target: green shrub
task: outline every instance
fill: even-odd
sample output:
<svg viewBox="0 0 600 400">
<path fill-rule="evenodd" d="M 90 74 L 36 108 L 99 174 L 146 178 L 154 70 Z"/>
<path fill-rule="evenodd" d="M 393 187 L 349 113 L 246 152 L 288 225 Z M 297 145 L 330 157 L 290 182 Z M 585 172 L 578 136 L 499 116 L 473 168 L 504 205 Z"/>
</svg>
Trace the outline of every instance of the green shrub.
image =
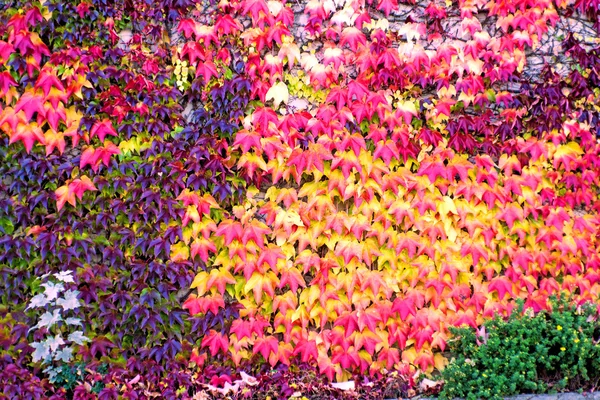
<svg viewBox="0 0 600 400">
<path fill-rule="evenodd" d="M 600 324 L 597 319 L 597 308 L 590 304 L 578 307 L 572 305 L 563 299 L 552 299 L 552 312 L 543 311 L 535 315 L 530 309 L 524 312 L 522 302 L 506 321 L 498 317 L 486 323 L 478 331 L 471 328 L 450 328 L 455 339 L 450 342 L 451 362 L 442 374 L 445 385 L 440 394 L 440 398 L 493 399 L 523 393 L 540 393 L 587 388 L 600 382 Z"/>
</svg>

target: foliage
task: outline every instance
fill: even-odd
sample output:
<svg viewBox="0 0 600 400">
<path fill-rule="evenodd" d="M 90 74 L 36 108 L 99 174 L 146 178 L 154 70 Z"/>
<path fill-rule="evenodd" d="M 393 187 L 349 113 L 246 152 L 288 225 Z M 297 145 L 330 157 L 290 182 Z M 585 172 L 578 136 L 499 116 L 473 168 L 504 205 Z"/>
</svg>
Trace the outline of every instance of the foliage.
<svg viewBox="0 0 600 400">
<path fill-rule="evenodd" d="M 0 117 L 0 273 L 7 287 L 0 295 L 3 311 L 2 392 L 13 398 L 67 396 L 38 377 L 35 389 L 22 383 L 40 374 L 26 331 L 37 323 L 35 310 L 26 309 L 39 276 L 70 270 L 84 305 L 79 311 L 87 342 L 72 357 L 90 370 L 68 394 L 81 399 L 152 396 L 186 398 L 215 376 L 235 376 L 237 370 L 253 371 L 308 362 L 329 378 L 346 379 L 355 373 L 441 369 L 450 326 L 479 325 L 496 313 L 509 315 L 519 297 L 536 310 L 545 309 L 552 293 L 573 292 L 575 302 L 597 301 L 600 287 L 598 249 L 600 152 L 597 140 L 599 120 L 598 9 L 595 2 L 538 0 L 534 2 L 491 1 L 425 2 L 319 0 L 296 3 L 256 0 L 144 0 L 122 1 L 20 0 L 0 3 Z M 583 37 L 569 27 L 573 15 L 594 34 Z M 546 42 L 557 33 L 563 34 L 562 49 L 548 49 Z M 543 67 L 532 68 L 537 53 Z"/>
<path fill-rule="evenodd" d="M 335 386 L 313 366 L 306 364 L 300 364 L 291 368 L 281 366 L 259 375 L 258 378 L 250 378 L 242 374 L 242 379 L 226 383 L 222 389 L 211 385 L 206 385 L 206 389 L 197 393 L 195 398 L 219 398 L 256 400 L 270 398 L 274 400 L 295 398 L 300 399 L 342 399 L 346 400 L 359 399 L 406 398 L 411 394 L 411 383 L 396 372 L 389 373 L 374 379 L 358 376 L 352 381 L 343 384 L 351 384 L 345 390 Z"/>
<path fill-rule="evenodd" d="M 534 315 L 531 308 L 523 312 L 523 304 L 506 320 L 498 318 L 488 321 L 478 330 L 471 328 L 452 329 L 455 337 L 450 344 L 450 352 L 456 357 L 442 373 L 445 383 L 440 398 L 454 398 L 459 397 L 471 399 L 483 398 L 496 399 L 520 393 L 544 393 L 548 391 L 577 390 L 596 387 L 600 379 L 598 340 L 600 331 L 597 306 L 588 304 L 577 308 L 564 300 L 554 301 L 552 311 L 543 311 Z"/>
<path fill-rule="evenodd" d="M 71 289 L 66 289 L 65 284 L 74 283 L 71 271 L 52 274 L 52 281 L 47 276 L 43 276 L 44 282 L 39 285 L 45 290 L 31 298 L 27 310 L 40 308 L 44 311 L 36 325 L 31 328 L 30 333 L 33 329 L 35 338 L 46 336 L 45 340 L 33 341 L 28 344 L 35 350 L 32 354 L 32 361 L 48 365 L 43 371 L 49 375 L 49 383 L 58 384 L 63 383 L 62 387 L 69 389 L 74 385 L 76 377 L 70 366 L 63 364 L 71 362 L 73 355 L 74 345 L 81 345 L 91 340 L 80 331 L 82 324 L 81 319 L 67 315 L 80 307 L 82 302 L 78 299 L 79 291 Z M 82 371 L 77 369 L 80 376 Z M 72 330 L 77 326 L 79 330 Z"/>
</svg>

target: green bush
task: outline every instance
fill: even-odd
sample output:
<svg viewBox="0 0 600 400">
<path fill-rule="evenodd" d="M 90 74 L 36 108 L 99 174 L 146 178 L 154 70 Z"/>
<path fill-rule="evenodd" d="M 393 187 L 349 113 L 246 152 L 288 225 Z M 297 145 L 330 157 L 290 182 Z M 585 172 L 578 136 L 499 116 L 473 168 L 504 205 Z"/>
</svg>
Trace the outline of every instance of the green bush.
<svg viewBox="0 0 600 400">
<path fill-rule="evenodd" d="M 468 328 L 451 328 L 455 339 L 450 342 L 451 362 L 441 374 L 445 383 L 439 398 L 494 399 L 522 393 L 542 393 L 581 389 L 594 386 L 600 381 L 600 324 L 597 319 L 598 313 L 597 308 L 590 304 L 578 307 L 572 305 L 563 299 L 552 299 L 552 312 L 543 311 L 535 315 L 530 309 L 524 312 L 522 302 L 506 321 L 498 317 L 485 323 L 479 330 Z"/>
</svg>

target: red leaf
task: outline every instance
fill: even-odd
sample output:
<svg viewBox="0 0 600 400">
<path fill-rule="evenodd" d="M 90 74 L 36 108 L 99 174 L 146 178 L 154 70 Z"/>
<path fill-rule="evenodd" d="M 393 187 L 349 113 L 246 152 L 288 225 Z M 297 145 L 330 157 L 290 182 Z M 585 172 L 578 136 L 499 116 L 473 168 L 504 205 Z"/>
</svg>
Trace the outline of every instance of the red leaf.
<svg viewBox="0 0 600 400">
<path fill-rule="evenodd" d="M 33 114 L 37 112 L 43 115 L 44 113 L 43 100 L 44 100 L 42 96 L 38 94 L 31 91 L 26 91 L 19 99 L 15 107 L 15 113 L 17 113 L 21 110 L 23 110 L 28 121 L 32 118 Z"/>
<path fill-rule="evenodd" d="M 255 341 L 253 349 L 253 354 L 257 354 L 259 353 L 268 361 L 270 353 L 277 354 L 279 345 L 278 347 L 279 342 L 277 338 L 273 336 L 266 336 L 262 337 L 258 337 Z"/>
<path fill-rule="evenodd" d="M 240 22 L 235 20 L 231 15 L 227 14 L 218 16 L 214 25 L 215 29 L 219 35 L 226 35 L 237 32 L 243 29 L 243 27 Z"/>
<path fill-rule="evenodd" d="M 99 140 L 104 143 L 105 136 L 108 135 L 114 136 L 118 136 L 117 133 L 113 127 L 112 122 L 108 119 L 104 119 L 101 121 L 97 121 L 92 127 L 90 131 L 90 137 L 98 136 Z"/>
<path fill-rule="evenodd" d="M 262 13 L 263 17 L 270 15 L 270 13 L 267 4 L 264 0 L 245 0 L 243 4 L 244 4 L 243 13 L 246 14 L 250 14 L 254 20 L 260 19 Z"/>
<path fill-rule="evenodd" d="M 192 34 L 196 32 L 196 28 L 197 22 L 192 19 L 187 18 L 189 19 L 181 19 L 177 27 L 177 31 L 184 34 L 185 38 L 188 39 L 190 38 Z"/>
<path fill-rule="evenodd" d="M 62 83 L 58 78 L 54 70 L 46 68 L 43 68 L 36 82 L 34 87 L 37 89 L 41 88 L 43 91 L 45 96 L 49 96 L 48 95 L 52 87 L 64 92 L 64 87 Z"/>
<path fill-rule="evenodd" d="M 217 269 L 212 269 L 206 284 L 207 290 L 214 286 L 218 289 L 218 293 L 223 294 L 225 293 L 226 284 L 235 284 L 236 280 L 228 270 L 223 267 Z"/>
<path fill-rule="evenodd" d="M 364 34 L 358 28 L 354 27 L 347 27 L 342 31 L 339 46 L 339 47 L 343 47 L 347 43 L 351 50 L 356 51 L 359 44 L 366 45 L 366 38 Z"/>
<path fill-rule="evenodd" d="M 191 250 L 191 255 L 192 259 L 198 255 L 199 255 L 201 260 L 206 263 L 209 256 L 208 252 L 209 250 L 215 254 L 217 250 L 215 244 L 211 241 L 202 237 L 194 240 L 190 246 Z"/>
<path fill-rule="evenodd" d="M 12 44 L 5 42 L 0 40 L 0 58 L 4 64 L 5 63 L 7 62 L 9 57 L 14 53 L 14 48 Z M 4 72 L 8 74 L 8 70 Z"/>
<path fill-rule="evenodd" d="M 10 137 L 9 143 L 11 144 L 17 141 L 22 141 L 26 149 L 27 153 L 29 153 L 36 141 L 46 145 L 45 141 L 45 137 L 42 131 L 36 123 L 27 124 L 19 123 L 16 130 Z"/>
<path fill-rule="evenodd" d="M 416 316 L 416 309 L 414 301 L 412 298 L 396 298 L 393 303 L 392 310 L 394 312 L 398 312 L 402 320 L 405 321 L 408 317 L 410 315 Z"/>
<path fill-rule="evenodd" d="M 277 126 L 279 122 L 277 115 L 275 111 L 268 107 L 258 107 L 254 112 L 252 116 L 252 121 L 254 125 L 260 132 L 264 134 L 267 130 L 269 128 L 269 124 L 272 122 Z"/>
<path fill-rule="evenodd" d="M 493 279 L 492 279 L 489 285 L 489 292 L 497 291 L 499 300 L 505 299 L 504 298 L 507 293 L 514 297 L 514 294 L 512 288 L 513 286 L 511 281 L 507 277 L 499 276 Z"/>
<path fill-rule="evenodd" d="M 385 365 L 387 369 L 392 369 L 393 365 L 400 362 L 400 354 L 398 349 L 394 348 L 389 348 L 385 347 L 380 350 L 378 357 L 378 360 L 385 361 Z"/>
<path fill-rule="evenodd" d="M 117 347 L 109 339 L 104 336 L 99 336 L 92 339 L 92 342 L 90 346 L 90 354 L 93 356 L 107 356 L 109 349 Z"/>
<path fill-rule="evenodd" d="M 87 176 L 81 176 L 83 177 L 74 180 L 66 185 L 63 186 L 56 189 L 55 194 L 57 198 L 57 207 L 59 211 L 64 205 L 67 202 L 74 206 L 76 205 L 76 197 L 81 200 L 85 191 L 93 191 L 97 190 L 91 181 Z"/>
<path fill-rule="evenodd" d="M 218 236 L 221 236 L 225 238 L 225 245 L 229 246 L 234 239 L 241 240 L 243 236 L 243 228 L 240 222 L 227 219 L 221 222 L 216 232 L 214 233 Z"/>
<path fill-rule="evenodd" d="M 398 1 L 396 0 L 380 0 L 378 4 L 377 9 L 383 11 L 387 17 L 391 13 L 389 12 L 398 10 Z"/>
<path fill-rule="evenodd" d="M 226 354 L 228 352 L 229 342 L 227 337 L 219 333 L 214 330 L 210 330 L 210 331 L 203 339 L 201 345 L 203 347 L 208 347 L 212 356 L 214 356 L 220 351 Z"/>
<path fill-rule="evenodd" d="M 237 319 L 232 322 L 230 330 L 230 333 L 236 334 L 236 337 L 238 341 L 245 337 L 252 338 L 252 323 L 246 320 Z"/>
<path fill-rule="evenodd" d="M 262 149 L 261 144 L 261 136 L 258 132 L 254 131 L 249 131 L 244 129 L 239 131 L 236 135 L 236 140 L 235 138 L 234 146 L 240 146 L 240 147 L 244 153 L 249 151 L 253 147 L 258 150 Z"/>
<path fill-rule="evenodd" d="M 345 336 L 346 338 L 350 336 L 350 334 L 357 330 L 359 326 L 358 323 L 358 319 L 356 311 L 355 312 L 349 313 L 347 312 L 336 319 L 334 326 L 340 326 L 344 327 L 345 331 Z"/>
<path fill-rule="evenodd" d="M 318 352 L 317 348 L 316 341 L 312 340 L 303 340 L 295 346 L 294 355 L 301 354 L 301 361 L 305 363 L 310 361 L 311 359 L 316 360 L 318 359 Z"/>
<path fill-rule="evenodd" d="M 202 76 L 205 84 L 209 82 L 212 77 L 218 77 L 219 73 L 217 72 L 216 65 L 212 61 L 208 60 L 207 61 L 199 63 L 196 69 L 196 77 Z"/>
<path fill-rule="evenodd" d="M 425 343 L 430 343 L 433 339 L 433 331 L 431 327 L 427 327 L 424 329 L 418 329 L 418 330 L 414 335 L 415 341 L 416 339 L 415 346 L 415 347 L 417 351 L 421 349 Z"/>
<path fill-rule="evenodd" d="M 0 73 L 0 96 L 6 96 L 9 91 L 11 87 L 16 87 L 17 85 L 16 81 L 14 79 L 8 71 L 4 71 Z M 12 99 L 5 99 L 7 100 L 5 104 L 9 104 L 11 100 Z M 0 44 L 2 43 L 0 40 Z"/>
<path fill-rule="evenodd" d="M 346 350 L 339 346 L 336 346 L 332 352 L 332 356 L 331 361 L 334 363 L 339 363 L 342 367 L 346 369 L 350 369 L 356 366 L 360 366 L 360 358 L 357 351 L 354 348 L 354 346 L 351 346 Z"/>
</svg>

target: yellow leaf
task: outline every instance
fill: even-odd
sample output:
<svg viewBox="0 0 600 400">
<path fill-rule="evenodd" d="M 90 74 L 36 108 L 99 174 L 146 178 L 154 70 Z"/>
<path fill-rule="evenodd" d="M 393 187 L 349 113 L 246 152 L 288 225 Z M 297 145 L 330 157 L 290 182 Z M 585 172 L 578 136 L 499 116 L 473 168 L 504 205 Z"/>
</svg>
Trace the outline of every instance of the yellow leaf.
<svg viewBox="0 0 600 400">
<path fill-rule="evenodd" d="M 565 156 L 578 155 L 584 154 L 583 153 L 583 151 L 580 146 L 577 142 L 570 142 L 567 144 L 558 146 L 558 147 L 554 155 L 555 158 L 561 158 Z"/>
<path fill-rule="evenodd" d="M 187 260 L 189 259 L 189 248 L 182 242 L 180 242 L 176 244 L 171 246 L 171 253 L 170 257 L 171 261 L 175 262 Z"/>
<path fill-rule="evenodd" d="M 205 294 L 206 290 L 206 284 L 209 278 L 209 274 L 205 271 L 202 271 L 197 274 L 192 283 L 190 287 L 191 289 L 197 288 L 199 296 L 201 296 Z"/>
<path fill-rule="evenodd" d="M 434 365 L 436 370 L 441 371 L 445 368 L 448 363 L 448 360 L 440 353 L 435 353 L 434 356 Z"/>
<path fill-rule="evenodd" d="M 412 364 L 416 358 L 417 354 L 416 349 L 412 346 L 408 348 L 407 348 L 402 351 L 402 361 L 406 363 Z M 408 342 L 407 340 L 407 344 L 408 346 Z"/>
</svg>

